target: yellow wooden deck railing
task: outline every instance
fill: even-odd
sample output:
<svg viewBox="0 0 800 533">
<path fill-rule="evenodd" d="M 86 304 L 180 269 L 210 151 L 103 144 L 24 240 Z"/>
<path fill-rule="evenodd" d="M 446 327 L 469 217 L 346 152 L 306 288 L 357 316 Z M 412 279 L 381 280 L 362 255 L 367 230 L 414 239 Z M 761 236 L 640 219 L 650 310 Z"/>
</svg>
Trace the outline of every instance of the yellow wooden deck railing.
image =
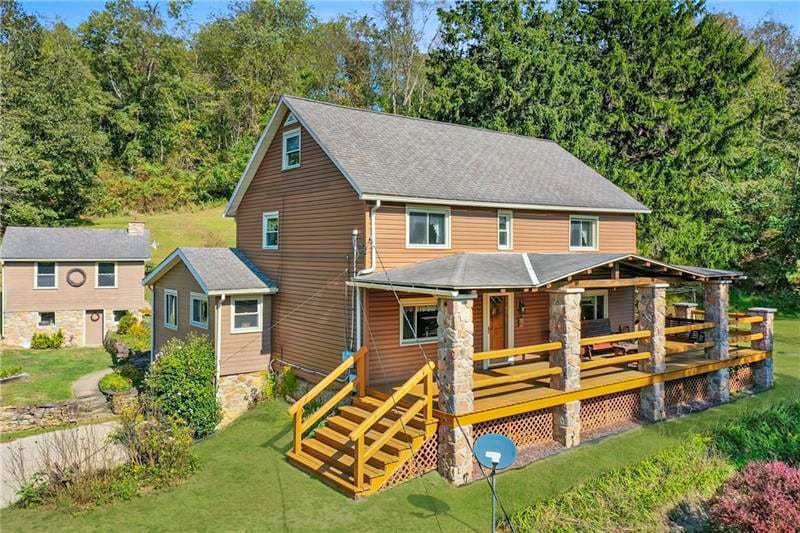
<svg viewBox="0 0 800 533">
<path fill-rule="evenodd" d="M 651 352 L 638 352 L 633 354 L 611 357 L 605 357 L 582 362 L 580 366 L 581 371 L 612 366 L 649 359 Z"/>
<path fill-rule="evenodd" d="M 691 332 L 696 331 L 701 331 L 711 329 L 715 327 L 717 323 L 711 322 L 705 322 L 701 323 L 692 324 L 669 327 L 665 327 L 665 335 L 674 335 L 678 334 Z"/>
<path fill-rule="evenodd" d="M 473 357 L 474 362 L 492 359 L 497 359 L 514 357 L 518 356 L 538 354 L 554 350 L 560 349 L 562 346 L 561 342 L 551 342 L 541 344 L 518 347 L 498 350 L 475 353 Z"/>
<path fill-rule="evenodd" d="M 764 334 L 759 332 L 753 333 L 752 330 L 752 325 L 763 322 L 764 318 L 758 315 L 744 315 L 744 316 L 734 319 L 732 327 L 729 330 L 729 340 L 731 343 L 750 342 L 764 339 Z M 741 329 L 742 325 L 747 326 L 747 329 Z M 744 347 L 738 346 L 735 348 L 742 348 Z"/>
<path fill-rule="evenodd" d="M 288 413 L 294 417 L 293 449 L 295 453 L 300 453 L 303 434 L 321 419 L 349 394 L 355 390 L 360 397 L 365 395 L 366 381 L 365 367 L 367 348 L 363 346 L 359 351 L 347 358 L 300 399 L 289 407 Z M 305 420 L 303 421 L 304 407 L 314 400 L 342 374 L 349 371 L 355 364 L 356 370 L 356 379 L 346 384 Z"/>
<path fill-rule="evenodd" d="M 589 346 L 604 343 L 611 343 L 629 340 L 648 338 L 651 336 L 651 331 L 647 330 L 641 330 L 639 331 L 634 331 L 614 334 L 592 337 L 582 338 L 580 341 L 580 346 Z"/>
<path fill-rule="evenodd" d="M 354 470 L 354 483 L 356 487 L 360 487 L 364 480 L 365 463 L 371 458 L 413 418 L 424 409 L 424 417 L 427 423 L 433 420 L 433 372 L 436 364 L 429 360 L 425 365 L 392 394 L 386 401 L 349 434 L 349 439 L 355 443 Z M 387 428 L 381 436 L 373 441 L 369 448 L 365 448 L 365 434 L 392 409 L 399 405 L 401 400 L 413 390 L 421 381 L 423 385 L 423 397 L 414 402 L 410 407 Z"/>
</svg>

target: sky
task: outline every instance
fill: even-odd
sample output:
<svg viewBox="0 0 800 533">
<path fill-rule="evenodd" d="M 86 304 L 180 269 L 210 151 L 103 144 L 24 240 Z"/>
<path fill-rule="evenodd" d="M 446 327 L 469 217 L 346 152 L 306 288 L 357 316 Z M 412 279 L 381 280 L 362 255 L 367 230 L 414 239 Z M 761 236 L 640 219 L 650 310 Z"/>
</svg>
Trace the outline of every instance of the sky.
<svg viewBox="0 0 800 533">
<path fill-rule="evenodd" d="M 791 26 L 794 34 L 800 35 L 800 0 L 707 0 L 706 5 L 711 12 L 727 11 L 736 15 L 745 26 L 752 26 L 766 18 L 771 18 Z M 76 26 L 88 17 L 92 11 L 103 9 L 104 0 L 22 0 L 21 3 L 27 11 L 38 15 L 48 22 L 62 21 L 70 26 Z M 315 13 L 320 19 L 327 20 L 334 18 L 340 14 L 356 13 L 364 15 L 375 15 L 377 2 L 370 0 L 309 0 Z M 191 8 L 192 16 L 196 23 L 201 23 L 217 14 L 225 13 L 229 1 L 203 0 L 195 0 Z M 161 4 L 166 4 L 166 0 L 162 0 Z"/>
</svg>

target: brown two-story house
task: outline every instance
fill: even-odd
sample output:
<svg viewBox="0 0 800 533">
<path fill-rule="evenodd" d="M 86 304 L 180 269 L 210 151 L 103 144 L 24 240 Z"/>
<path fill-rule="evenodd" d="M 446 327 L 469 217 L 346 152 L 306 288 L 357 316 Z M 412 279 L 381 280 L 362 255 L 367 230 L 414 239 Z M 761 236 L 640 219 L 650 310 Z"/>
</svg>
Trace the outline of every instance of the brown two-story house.
<svg viewBox="0 0 800 533">
<path fill-rule="evenodd" d="M 473 479 L 473 460 L 465 444 L 487 430 L 516 433 L 521 447 L 552 440 L 565 447 L 580 443 L 581 398 L 603 398 L 626 390 L 624 416 L 658 419 L 664 415 L 664 381 L 701 373 L 718 377 L 731 366 L 727 337 L 727 285 L 741 273 L 668 264 L 636 255 L 636 216 L 646 216 L 648 209 L 555 143 L 540 139 L 283 97 L 263 133 L 224 213 L 237 222 L 237 245 L 225 270 L 241 272 L 216 293 L 216 302 L 230 302 L 224 320 L 232 322 L 252 311 L 255 339 L 218 350 L 221 396 L 235 384 L 257 383 L 261 370 L 290 367 L 316 386 L 290 409 L 296 419 L 291 461 L 352 495 L 365 495 L 412 472 L 403 466 L 413 454 L 423 470 L 437 467 L 450 480 L 459 483 Z M 155 352 L 164 339 L 189 331 L 171 313 L 174 308 L 192 313 L 191 293 L 213 274 L 199 272 L 200 253 L 181 259 L 180 250 L 146 279 L 163 298 L 172 334 L 156 337 Z M 673 316 L 684 330 L 666 330 L 665 289 L 669 281 L 706 283 L 706 319 Z M 304 408 L 327 386 L 339 391 L 310 417 L 303 418 Z M 687 360 L 674 367 L 665 362 L 667 348 Z M 309 438 L 303 434 L 325 415 L 328 423 Z M 175 266 L 190 281 L 164 281 Z M 224 327 L 213 335 L 217 345 L 237 329 Z M 756 362 L 768 359 L 766 349 L 746 355 Z M 352 393 L 351 405 L 336 407 Z M 593 407 L 603 415 L 612 407 Z"/>
<path fill-rule="evenodd" d="M 131 222 L 127 229 L 7 227 L 0 248 L 2 266 L 2 339 L 5 344 L 28 347 L 36 332 L 52 333 L 62 330 L 67 346 L 102 345 L 106 331 L 112 330 L 127 311 L 141 317 L 141 312 L 147 305 L 141 281 L 150 253 L 149 233 L 141 222 Z"/>
</svg>

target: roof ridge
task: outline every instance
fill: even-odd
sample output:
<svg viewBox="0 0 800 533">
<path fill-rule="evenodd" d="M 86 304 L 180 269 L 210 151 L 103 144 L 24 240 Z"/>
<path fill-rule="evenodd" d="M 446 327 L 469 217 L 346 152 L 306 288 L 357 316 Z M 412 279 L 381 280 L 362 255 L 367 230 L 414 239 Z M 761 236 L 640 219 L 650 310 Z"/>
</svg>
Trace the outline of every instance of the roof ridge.
<svg viewBox="0 0 800 533">
<path fill-rule="evenodd" d="M 358 108 L 330 102 L 316 100 L 305 97 L 301 97 L 292 95 L 283 95 L 283 98 L 300 100 L 312 103 L 372 114 L 435 124 L 444 126 L 448 126 L 509 136 L 530 140 L 545 142 L 553 144 L 564 150 L 556 141 L 545 138 L 519 134 L 518 133 L 501 131 L 482 127 L 471 126 L 450 122 L 441 121 L 419 117 L 415 117 L 380 111 L 370 109 Z"/>
</svg>

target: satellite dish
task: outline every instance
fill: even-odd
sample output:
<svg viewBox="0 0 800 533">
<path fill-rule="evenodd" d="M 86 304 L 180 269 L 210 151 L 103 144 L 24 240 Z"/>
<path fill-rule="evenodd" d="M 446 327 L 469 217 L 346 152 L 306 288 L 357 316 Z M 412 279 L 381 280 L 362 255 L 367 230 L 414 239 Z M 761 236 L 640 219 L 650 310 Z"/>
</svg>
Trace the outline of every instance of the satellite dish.
<svg viewBox="0 0 800 533">
<path fill-rule="evenodd" d="M 494 433 L 490 433 L 480 437 L 475 441 L 474 450 L 477 459 L 482 466 L 499 470 L 505 469 L 513 465 L 517 455 L 516 445 L 509 438 L 503 435 Z"/>
</svg>

